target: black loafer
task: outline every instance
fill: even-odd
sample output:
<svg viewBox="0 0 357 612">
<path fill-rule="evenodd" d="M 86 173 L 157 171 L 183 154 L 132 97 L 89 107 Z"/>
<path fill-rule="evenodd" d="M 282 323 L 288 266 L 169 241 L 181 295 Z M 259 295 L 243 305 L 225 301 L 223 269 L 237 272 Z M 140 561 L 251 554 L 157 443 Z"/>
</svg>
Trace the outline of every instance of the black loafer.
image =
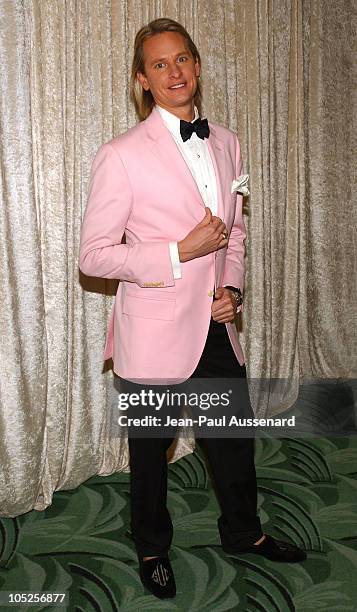
<svg viewBox="0 0 357 612">
<path fill-rule="evenodd" d="M 161 599 L 175 597 L 176 593 L 176 587 L 174 575 L 170 562 L 167 556 L 160 556 L 145 561 L 141 558 L 139 558 L 140 572 L 140 577 L 143 585 L 155 596 Z"/>
<path fill-rule="evenodd" d="M 225 552 L 232 554 L 240 554 L 251 553 L 261 555 L 273 561 L 280 562 L 301 562 L 306 560 L 307 556 L 305 551 L 288 542 L 277 540 L 265 533 L 265 539 L 258 545 L 252 545 L 242 550 L 232 550 L 224 548 Z"/>
</svg>

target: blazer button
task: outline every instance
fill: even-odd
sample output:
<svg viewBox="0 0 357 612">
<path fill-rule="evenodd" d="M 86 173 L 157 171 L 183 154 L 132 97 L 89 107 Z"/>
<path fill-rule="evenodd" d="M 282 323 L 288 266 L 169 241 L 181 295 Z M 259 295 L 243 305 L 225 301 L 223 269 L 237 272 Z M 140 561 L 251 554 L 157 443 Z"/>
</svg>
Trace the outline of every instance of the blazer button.
<svg viewBox="0 0 357 612">
<path fill-rule="evenodd" d="M 212 290 L 208 292 L 208 296 L 211 297 L 215 296 L 214 295 L 214 291 Z"/>
</svg>

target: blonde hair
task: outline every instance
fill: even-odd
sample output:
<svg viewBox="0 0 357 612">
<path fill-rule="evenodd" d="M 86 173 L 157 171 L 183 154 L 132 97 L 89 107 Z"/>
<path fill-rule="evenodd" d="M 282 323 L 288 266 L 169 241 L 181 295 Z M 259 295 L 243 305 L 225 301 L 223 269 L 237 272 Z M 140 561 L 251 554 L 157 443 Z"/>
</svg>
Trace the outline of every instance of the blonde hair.
<svg viewBox="0 0 357 612">
<path fill-rule="evenodd" d="M 136 112 L 140 121 L 146 119 L 150 114 L 155 104 L 155 102 L 150 90 L 145 91 L 137 78 L 137 72 L 145 74 L 144 63 L 143 45 L 144 41 L 160 33 L 167 32 L 176 32 L 182 35 L 187 42 L 188 47 L 195 60 L 201 65 L 201 59 L 197 48 L 187 31 L 180 23 L 168 18 L 158 18 L 140 29 L 136 35 L 134 45 L 134 54 L 132 64 L 130 83 L 130 96 L 135 106 Z M 202 91 L 200 81 L 197 81 L 197 89 L 194 98 L 194 103 L 198 109 L 198 111 L 201 115 L 202 95 Z"/>
</svg>

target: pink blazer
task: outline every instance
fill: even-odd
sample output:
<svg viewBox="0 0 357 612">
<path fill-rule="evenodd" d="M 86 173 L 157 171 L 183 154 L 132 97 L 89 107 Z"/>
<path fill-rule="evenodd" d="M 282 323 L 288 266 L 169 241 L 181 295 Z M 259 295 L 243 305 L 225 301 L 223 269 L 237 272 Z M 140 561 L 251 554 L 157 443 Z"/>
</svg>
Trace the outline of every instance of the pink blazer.
<svg viewBox="0 0 357 612">
<path fill-rule="evenodd" d="M 168 242 L 182 240 L 205 215 L 204 204 L 194 178 L 155 107 L 148 118 L 99 148 L 92 165 L 89 196 L 82 226 L 79 263 L 81 270 L 85 275 L 120 280 L 115 301 L 109 321 L 104 359 L 113 358 L 115 372 L 123 378 L 150 384 L 167 384 L 171 382 L 182 382 L 190 377 L 198 363 L 206 341 L 211 315 L 212 293 L 214 286 L 231 285 L 244 289 L 244 242 L 246 231 L 242 216 L 242 195 L 231 194 L 231 183 L 241 172 L 242 164 L 237 136 L 226 128 L 210 122 L 210 135 L 207 141 L 216 174 L 218 193 L 218 214 L 226 224 L 230 236 L 227 248 L 181 264 L 182 278 L 174 281 Z M 234 351 L 240 364 L 245 363 L 235 324 L 226 324 L 227 330 Z M 125 232 L 126 244 L 121 243 Z"/>
</svg>

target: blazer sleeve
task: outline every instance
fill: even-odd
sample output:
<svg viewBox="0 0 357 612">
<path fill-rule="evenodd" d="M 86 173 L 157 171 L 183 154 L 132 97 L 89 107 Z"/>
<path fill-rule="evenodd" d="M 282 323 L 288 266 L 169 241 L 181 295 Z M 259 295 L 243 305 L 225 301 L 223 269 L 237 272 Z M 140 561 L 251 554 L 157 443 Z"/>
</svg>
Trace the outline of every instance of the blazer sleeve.
<svg viewBox="0 0 357 612">
<path fill-rule="evenodd" d="M 79 268 L 85 275 L 111 279 L 119 279 L 136 283 L 140 286 L 171 286 L 175 284 L 168 242 L 138 242 L 130 245 L 122 244 L 122 239 L 131 211 L 133 203 L 133 195 L 128 175 L 121 158 L 109 142 L 100 147 L 92 163 L 88 199 L 81 229 L 79 260 Z"/>
<path fill-rule="evenodd" d="M 243 206 L 243 195 L 237 194 L 235 215 L 233 223 L 227 248 L 225 266 L 222 285 L 227 285 L 237 287 L 243 292 L 245 272 L 245 265 L 244 258 L 245 250 L 244 241 L 246 237 L 246 228 L 244 223 L 242 210 Z M 236 176 L 240 176 L 242 169 L 242 161 L 240 153 L 240 147 L 238 139 L 236 137 Z M 238 308 L 238 312 L 243 309 L 243 304 Z"/>
</svg>

